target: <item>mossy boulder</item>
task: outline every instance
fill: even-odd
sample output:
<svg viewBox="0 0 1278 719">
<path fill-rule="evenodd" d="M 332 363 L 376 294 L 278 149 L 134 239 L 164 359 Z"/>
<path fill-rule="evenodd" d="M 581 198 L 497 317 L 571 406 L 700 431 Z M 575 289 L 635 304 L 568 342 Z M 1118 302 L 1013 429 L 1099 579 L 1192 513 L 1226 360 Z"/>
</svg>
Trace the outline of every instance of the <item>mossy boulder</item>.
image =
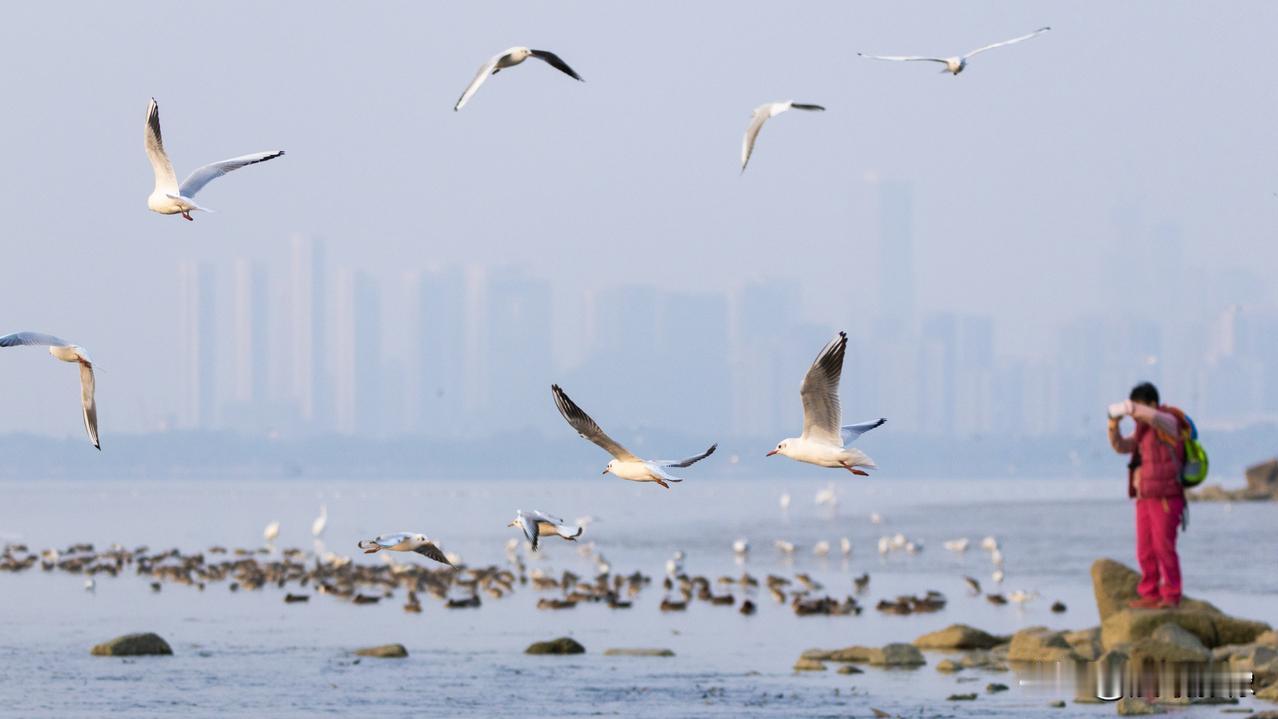
<svg viewBox="0 0 1278 719">
<path fill-rule="evenodd" d="M 541 655 L 563 655 L 580 654 L 586 652 L 585 647 L 575 640 L 569 637 L 561 637 L 553 640 L 532 643 L 525 651 L 526 654 Z"/>
<path fill-rule="evenodd" d="M 94 646 L 91 650 L 91 654 L 97 656 L 151 656 L 172 655 L 173 651 L 168 643 L 162 638 L 153 632 L 127 634 Z"/>
</svg>

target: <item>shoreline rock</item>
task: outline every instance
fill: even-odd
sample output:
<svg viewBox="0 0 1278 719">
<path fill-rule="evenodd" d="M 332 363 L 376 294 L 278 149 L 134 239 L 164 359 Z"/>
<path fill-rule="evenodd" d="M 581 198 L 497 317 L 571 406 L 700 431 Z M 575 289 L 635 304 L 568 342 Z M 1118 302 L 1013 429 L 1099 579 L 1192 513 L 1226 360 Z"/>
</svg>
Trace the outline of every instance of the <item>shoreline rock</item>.
<svg viewBox="0 0 1278 719">
<path fill-rule="evenodd" d="M 127 634 L 96 645 L 92 647 L 90 653 L 95 656 L 164 656 L 173 654 L 171 647 L 165 640 L 155 633 L 148 632 Z"/>
<path fill-rule="evenodd" d="M 1249 467 L 1245 472 L 1246 486 L 1241 488 L 1229 489 L 1218 483 L 1203 486 L 1186 494 L 1189 501 L 1278 501 L 1278 457 Z"/>
<path fill-rule="evenodd" d="M 800 660 L 825 661 L 893 667 L 914 667 L 926 664 L 926 660 L 919 649 L 912 644 L 900 643 L 891 643 L 879 648 L 856 645 L 834 650 L 818 649 L 808 649 L 801 654 Z"/>
<path fill-rule="evenodd" d="M 532 643 L 525 651 L 526 654 L 539 655 L 565 655 L 586 653 L 585 647 L 575 640 L 569 637 L 562 637 L 551 640 Z"/>
<path fill-rule="evenodd" d="M 408 654 L 406 647 L 400 643 L 389 644 L 358 649 L 354 653 L 359 656 L 365 657 L 386 658 L 406 658 Z"/>
<path fill-rule="evenodd" d="M 604 656 L 628 656 L 651 657 L 671 657 L 676 655 L 672 650 L 664 648 L 609 648 L 604 651 Z"/>
<path fill-rule="evenodd" d="M 973 627 L 963 624 L 954 624 L 944 629 L 922 635 L 913 641 L 913 645 L 921 649 L 989 649 L 1001 643 L 1005 640 Z"/>
</svg>

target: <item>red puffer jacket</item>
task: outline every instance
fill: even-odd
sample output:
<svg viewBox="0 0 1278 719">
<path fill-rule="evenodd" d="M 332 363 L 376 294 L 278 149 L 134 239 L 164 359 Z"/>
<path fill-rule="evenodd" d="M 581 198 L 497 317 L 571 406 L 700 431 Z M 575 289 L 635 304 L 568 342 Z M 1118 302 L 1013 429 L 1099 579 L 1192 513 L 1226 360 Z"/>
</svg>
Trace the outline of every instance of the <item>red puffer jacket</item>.
<svg viewBox="0 0 1278 719">
<path fill-rule="evenodd" d="M 1174 444 L 1169 444 L 1150 425 L 1138 424 L 1133 438 L 1137 444 L 1140 464 L 1129 475 L 1129 496 L 1143 498 L 1179 497 L 1183 495 L 1181 480 L 1184 452 L 1183 442 L 1177 433 Z"/>
</svg>

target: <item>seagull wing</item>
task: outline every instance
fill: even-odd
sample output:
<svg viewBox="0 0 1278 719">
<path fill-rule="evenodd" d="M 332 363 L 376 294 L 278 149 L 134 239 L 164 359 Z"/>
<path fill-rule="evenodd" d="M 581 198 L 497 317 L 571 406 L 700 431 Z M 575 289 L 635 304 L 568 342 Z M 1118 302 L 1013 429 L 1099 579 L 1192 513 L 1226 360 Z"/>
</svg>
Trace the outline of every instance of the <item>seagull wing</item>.
<svg viewBox="0 0 1278 719">
<path fill-rule="evenodd" d="M 741 158 L 742 172 L 745 170 L 754 147 L 758 135 L 763 125 L 771 115 L 771 103 L 756 108 L 753 113 L 751 122 L 747 128 L 743 141 Z"/>
<path fill-rule="evenodd" d="M 533 551 L 537 550 L 539 542 L 540 531 L 539 522 L 535 519 L 527 515 L 520 513 L 517 517 L 517 521 L 529 542 Z"/>
<path fill-rule="evenodd" d="M 843 426 L 841 429 L 842 438 L 845 445 L 850 444 L 863 434 L 886 423 L 886 418 L 880 418 L 876 420 L 851 425 Z"/>
<path fill-rule="evenodd" d="M 965 59 L 970 58 L 980 53 L 993 49 L 1020 42 L 1037 36 L 1051 29 L 1050 27 L 1042 27 L 1031 33 L 1004 41 L 992 44 L 973 50 L 962 57 Z"/>
<path fill-rule="evenodd" d="M 445 554 L 432 542 L 428 542 L 412 550 L 431 559 L 449 566 L 453 566 L 448 560 Z"/>
<path fill-rule="evenodd" d="M 862 53 L 858 53 L 859 56 L 871 59 L 886 61 L 925 61 L 936 62 L 944 64 L 949 64 L 946 58 L 922 56 L 884 56 L 870 55 Z"/>
<path fill-rule="evenodd" d="M 178 194 L 187 198 L 192 197 L 211 181 L 228 173 L 246 166 L 263 162 L 279 157 L 286 154 L 281 150 L 254 153 L 213 163 L 198 168 L 184 180 L 178 190 Z"/>
<path fill-rule="evenodd" d="M 81 360 L 80 365 L 83 414 L 86 430 L 90 440 L 95 447 L 100 450 L 97 415 L 95 399 L 95 379 L 91 362 Z"/>
<path fill-rule="evenodd" d="M 639 457 L 627 450 L 604 433 L 594 420 L 569 398 L 558 385 L 552 385 L 552 392 L 557 407 L 564 418 L 582 437 L 594 443 L 608 452 L 616 459 L 624 461 L 640 461 Z"/>
<path fill-rule="evenodd" d="M 533 49 L 529 50 L 532 56 L 542 60 L 558 70 L 579 81 L 584 81 L 579 75 L 558 56 L 552 52 L 540 50 Z"/>
<path fill-rule="evenodd" d="M 148 108 L 145 131 L 145 148 L 155 176 L 155 188 L 156 192 L 173 193 L 178 192 L 178 185 L 173 167 L 163 147 L 160 122 L 157 103 L 153 97 Z"/>
<path fill-rule="evenodd" d="M 825 346 L 812 365 L 801 384 L 800 392 L 804 409 L 804 425 L 803 438 L 839 446 L 842 442 L 839 423 L 841 414 L 838 392 L 847 341 L 846 332 L 840 331 L 837 337 Z"/>
<path fill-rule="evenodd" d="M 535 510 L 528 515 L 538 520 L 548 522 L 552 524 L 561 525 L 565 523 L 563 519 L 549 515 L 539 510 Z"/>
<path fill-rule="evenodd" d="M 716 443 L 703 452 L 699 454 L 680 460 L 657 460 L 655 463 L 663 467 L 674 468 L 685 468 L 713 454 L 717 448 L 717 443 Z"/>
<path fill-rule="evenodd" d="M 47 346 L 64 347 L 72 344 L 53 335 L 35 332 L 18 332 L 0 337 L 0 347 L 29 346 Z"/>
<path fill-rule="evenodd" d="M 807 103 L 798 103 L 790 102 L 789 104 L 790 108 L 795 109 L 809 111 L 825 111 L 825 107 L 820 105 Z"/>
<path fill-rule="evenodd" d="M 458 111 L 466 104 L 484 82 L 493 72 L 498 62 L 504 55 L 496 55 L 480 67 L 475 77 L 467 87 L 455 105 L 454 110 Z"/>
</svg>

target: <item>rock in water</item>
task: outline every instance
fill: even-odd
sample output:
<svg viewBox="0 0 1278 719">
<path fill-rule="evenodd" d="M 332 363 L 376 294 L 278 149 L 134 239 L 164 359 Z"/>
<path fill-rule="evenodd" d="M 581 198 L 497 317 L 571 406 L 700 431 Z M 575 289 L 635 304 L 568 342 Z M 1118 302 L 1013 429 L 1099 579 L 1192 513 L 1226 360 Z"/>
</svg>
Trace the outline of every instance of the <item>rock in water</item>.
<svg viewBox="0 0 1278 719">
<path fill-rule="evenodd" d="M 1066 707 L 1066 702 L 1062 700 L 1054 700 L 1047 705 L 1051 708 L 1062 708 Z"/>
<path fill-rule="evenodd" d="M 886 666 L 916 666 L 926 664 L 925 660 L 918 648 L 910 644 L 900 643 L 892 643 L 884 646 L 881 650 L 881 657 L 871 658 L 871 664 Z"/>
<path fill-rule="evenodd" d="M 921 649 L 988 649 L 1000 643 L 1000 639 L 983 631 L 964 624 L 954 624 L 944 629 L 923 635 L 914 640 L 913 645 Z"/>
<path fill-rule="evenodd" d="M 1051 605 L 1050 610 L 1054 613 L 1063 613 L 1067 611 L 1067 606 L 1062 602 L 1058 600 Z"/>
<path fill-rule="evenodd" d="M 672 650 L 663 648 L 610 648 L 604 651 L 604 656 L 633 656 L 656 657 L 667 657 L 676 656 Z"/>
<path fill-rule="evenodd" d="M 844 664 L 837 669 L 837 673 L 842 674 L 858 674 L 865 672 L 861 669 L 852 664 Z"/>
<path fill-rule="evenodd" d="M 959 663 L 952 659 L 944 659 L 936 664 L 936 669 L 938 672 L 949 673 L 958 672 L 963 668 Z"/>
<path fill-rule="evenodd" d="M 1149 659 L 1158 662 L 1205 662 L 1211 658 L 1211 654 L 1197 636 L 1173 623 L 1166 623 L 1154 630 L 1149 637 L 1139 640 L 1131 645 L 1129 652 L 1131 660 L 1139 663 Z"/>
<path fill-rule="evenodd" d="M 953 694 L 948 696 L 946 700 L 949 701 L 974 701 L 977 697 L 977 693 L 969 693 L 965 694 Z"/>
<path fill-rule="evenodd" d="M 1007 685 L 999 683 L 991 683 L 986 686 L 986 692 L 991 694 L 1006 691 L 1010 688 Z"/>
<path fill-rule="evenodd" d="M 564 655 L 585 653 L 585 647 L 575 640 L 569 637 L 562 637 L 552 640 L 532 643 L 525 651 L 526 654 L 543 655 Z"/>
<path fill-rule="evenodd" d="M 1047 662 L 1071 661 L 1078 658 L 1065 638 L 1065 632 L 1053 631 L 1045 627 L 1038 626 L 1024 629 L 1013 635 L 1007 657 L 1008 661 Z"/>
<path fill-rule="evenodd" d="M 155 633 L 143 633 L 127 634 L 97 645 L 91 649 L 91 654 L 97 656 L 130 656 L 169 655 L 173 654 L 171 647 L 165 640 Z"/>
<path fill-rule="evenodd" d="M 406 648 L 401 644 L 397 643 L 365 648 L 356 650 L 355 654 L 360 656 L 382 658 L 406 658 L 408 655 Z"/>
<path fill-rule="evenodd" d="M 825 671 L 827 668 L 823 662 L 817 660 L 804 658 L 800 657 L 793 666 L 794 671 Z"/>
<path fill-rule="evenodd" d="M 1143 699 L 1136 697 L 1126 697 L 1121 699 L 1117 703 L 1117 711 L 1118 715 L 1128 716 L 1139 715 L 1150 715 L 1163 713 L 1162 711 Z"/>
</svg>

